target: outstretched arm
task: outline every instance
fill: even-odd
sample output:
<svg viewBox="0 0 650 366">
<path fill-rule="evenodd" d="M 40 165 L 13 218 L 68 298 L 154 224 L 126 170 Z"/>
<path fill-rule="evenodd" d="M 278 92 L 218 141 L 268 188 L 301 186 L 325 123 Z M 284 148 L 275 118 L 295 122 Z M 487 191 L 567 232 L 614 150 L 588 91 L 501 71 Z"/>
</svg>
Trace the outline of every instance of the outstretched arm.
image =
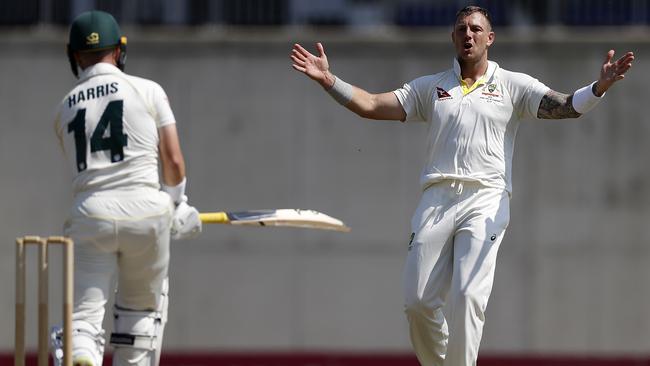
<svg viewBox="0 0 650 366">
<path fill-rule="evenodd" d="M 537 114 L 538 118 L 551 119 L 576 118 L 588 111 L 597 102 L 597 98 L 602 97 L 607 90 L 616 82 L 624 78 L 627 71 L 631 68 L 634 57 L 633 52 L 628 52 L 616 61 L 612 63 L 612 59 L 616 51 L 610 50 L 607 54 L 601 69 L 600 78 L 587 89 L 583 88 L 570 95 L 557 92 L 550 89 L 542 99 Z"/>
<path fill-rule="evenodd" d="M 390 92 L 377 94 L 372 94 L 360 88 L 346 83 L 332 74 L 329 70 L 329 63 L 323 47 L 321 43 L 317 43 L 318 56 L 314 55 L 298 44 L 294 44 L 290 57 L 293 63 L 292 67 L 296 70 L 306 75 L 318 83 L 336 99 L 340 103 L 350 110 L 362 117 L 367 118 L 381 120 L 399 120 L 403 121 L 406 117 L 406 114 L 394 93 Z"/>
<path fill-rule="evenodd" d="M 550 89 L 542 98 L 538 111 L 537 117 L 541 119 L 553 119 L 576 118 L 582 115 L 575 110 L 572 104 L 573 95 L 564 94 Z"/>
</svg>

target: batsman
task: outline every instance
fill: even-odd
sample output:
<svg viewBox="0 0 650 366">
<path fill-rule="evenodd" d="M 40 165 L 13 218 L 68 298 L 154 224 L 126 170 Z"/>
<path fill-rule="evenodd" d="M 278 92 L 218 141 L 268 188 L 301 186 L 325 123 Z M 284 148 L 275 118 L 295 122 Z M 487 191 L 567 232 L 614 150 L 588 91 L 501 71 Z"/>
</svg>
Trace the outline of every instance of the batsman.
<svg viewBox="0 0 650 366">
<path fill-rule="evenodd" d="M 54 128 L 72 170 L 73 203 L 64 226 L 64 233 L 75 241 L 75 293 L 72 332 L 73 364 L 79 366 L 102 366 L 105 342 L 102 324 L 108 299 L 115 295 L 113 331 L 109 341 L 114 348 L 113 365 L 157 366 L 159 362 L 164 328 L 167 320 L 169 251 L 170 235 L 176 239 L 191 238 L 202 231 L 198 211 L 187 204 L 185 166 L 177 131 L 175 118 L 163 88 L 153 81 L 125 74 L 126 42 L 115 19 L 109 13 L 91 10 L 76 17 L 70 26 L 68 52 L 71 69 L 78 81 L 60 103 Z M 159 162 L 162 174 L 159 178 Z"/>
<path fill-rule="evenodd" d="M 438 73 L 417 78 L 390 92 L 373 94 L 346 82 L 332 73 L 323 46 L 317 43 L 318 55 L 314 55 L 298 44 L 294 45 L 290 56 L 293 68 L 319 83 L 337 102 L 364 118 L 428 123 L 429 127 L 426 160 L 420 179 L 422 190 L 421 199 L 411 221 L 412 230 L 404 272 L 405 312 L 409 323 L 411 343 L 422 366 L 465 366 L 476 365 L 487 305 L 493 282 L 497 253 L 509 220 L 509 203 L 511 192 L 511 171 L 515 137 L 520 121 L 526 118 L 549 119 L 579 118 L 601 102 L 607 90 L 623 78 L 632 65 L 634 55 L 631 51 L 614 61 L 614 50 L 608 51 L 597 80 L 569 94 L 554 91 L 530 75 L 506 70 L 488 58 L 488 51 L 495 41 L 489 13 L 481 7 L 467 6 L 457 13 L 451 36 L 456 55 L 451 68 Z M 442 309 L 447 302 L 450 309 L 445 318 Z"/>
</svg>

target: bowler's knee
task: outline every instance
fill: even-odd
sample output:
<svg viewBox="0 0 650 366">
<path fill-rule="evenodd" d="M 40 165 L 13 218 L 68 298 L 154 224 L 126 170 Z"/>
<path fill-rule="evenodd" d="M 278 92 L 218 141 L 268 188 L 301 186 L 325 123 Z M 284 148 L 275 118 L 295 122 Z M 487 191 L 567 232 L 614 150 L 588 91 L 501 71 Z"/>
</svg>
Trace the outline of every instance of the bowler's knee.
<svg viewBox="0 0 650 366">
<path fill-rule="evenodd" d="M 408 317 L 416 316 L 417 317 L 425 317 L 431 319 L 436 318 L 436 313 L 442 309 L 443 304 L 432 301 L 425 299 L 421 294 L 415 294 L 411 296 L 406 296 L 405 300 L 404 309 L 405 312 Z"/>
<path fill-rule="evenodd" d="M 478 319 L 484 322 L 484 314 L 487 303 L 487 297 L 482 292 L 466 288 L 458 292 L 454 301 L 454 307 L 458 309 L 464 309 L 465 312 L 468 312 Z"/>
</svg>

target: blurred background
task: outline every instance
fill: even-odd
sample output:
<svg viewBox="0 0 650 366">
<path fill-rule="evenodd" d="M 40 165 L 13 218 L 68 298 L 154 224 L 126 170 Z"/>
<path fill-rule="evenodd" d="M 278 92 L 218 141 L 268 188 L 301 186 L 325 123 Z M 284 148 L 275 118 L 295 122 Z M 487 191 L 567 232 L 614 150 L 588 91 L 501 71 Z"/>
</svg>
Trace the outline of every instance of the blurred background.
<svg viewBox="0 0 650 366">
<path fill-rule="evenodd" d="M 156 25 L 171 26 L 223 25 L 246 26 L 273 26 L 282 27 L 290 25 L 329 26 L 406 26 L 447 27 L 460 7 L 470 4 L 477 4 L 489 10 L 496 26 L 518 26 L 522 25 L 541 26 L 557 25 L 578 26 L 614 26 L 647 25 L 650 17 L 650 8 L 647 0 L 547 0 L 543 1 L 527 0 L 480 0 L 473 2 L 462 0 L 441 0 L 437 1 L 417 0 L 340 0 L 320 1 L 298 0 L 71 0 L 3 0 L 1 7 L 0 23 L 6 26 L 30 26 L 46 24 L 67 25 L 78 13 L 91 9 L 100 9 L 112 13 L 121 24 L 148 26 Z"/>
<path fill-rule="evenodd" d="M 0 311 L 0 364 L 11 364 L 13 349 L 14 240 L 16 236 L 60 234 L 70 201 L 69 174 L 53 132 L 54 109 L 75 82 L 64 53 L 69 22 L 82 11 L 100 9 L 113 13 L 129 39 L 126 72 L 158 81 L 168 93 L 177 121 L 188 170 L 189 201 L 202 211 L 274 208 L 311 208 L 336 216 L 353 228 L 349 234 L 304 230 L 207 226 L 199 240 L 172 243 L 170 309 L 164 342 L 163 365 L 363 365 L 418 365 L 410 349 L 402 301 L 401 272 L 410 233 L 410 217 L 420 197 L 419 172 L 424 161 L 426 125 L 363 120 L 338 105 L 311 80 L 292 70 L 288 54 L 296 41 L 314 51 L 314 42 L 323 42 L 333 73 L 372 92 L 392 91 L 411 79 L 451 68 L 450 26 L 458 9 L 473 2 L 491 11 L 497 37 L 489 56 L 504 68 L 533 75 L 555 90 L 569 93 L 597 78 L 607 50 L 634 51 L 638 58 L 625 80 L 615 86 L 595 110 L 576 121 L 528 121 L 521 124 L 516 146 L 510 226 L 501 248 L 479 357 L 479 365 L 650 365 L 650 247 L 647 231 L 650 220 L 649 117 L 642 109 L 647 101 L 650 0 L 521 0 L 449 1 L 331 0 L 1 0 L 0 5 L 0 235 Z M 60 255 L 54 252 L 51 273 L 51 320 L 60 321 L 61 306 Z M 36 281 L 34 264 L 30 273 L 28 344 L 36 348 Z M 110 311 L 105 326 L 110 334 Z"/>
</svg>

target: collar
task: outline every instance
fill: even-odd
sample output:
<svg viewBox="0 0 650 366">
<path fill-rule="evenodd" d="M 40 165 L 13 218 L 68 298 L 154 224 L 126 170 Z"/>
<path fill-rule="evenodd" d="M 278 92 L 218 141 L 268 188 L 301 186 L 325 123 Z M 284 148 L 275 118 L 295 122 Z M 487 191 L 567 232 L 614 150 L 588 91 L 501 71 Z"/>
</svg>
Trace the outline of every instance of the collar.
<svg viewBox="0 0 650 366">
<path fill-rule="evenodd" d="M 476 80 L 475 84 L 471 86 L 466 85 L 462 79 L 461 74 L 461 69 L 458 61 L 455 57 L 453 60 L 453 70 L 458 80 L 464 95 L 468 94 L 479 86 L 484 84 L 491 79 L 499 65 L 495 62 L 488 60 L 488 67 L 486 73 Z"/>
<path fill-rule="evenodd" d="M 79 83 L 89 78 L 102 74 L 111 74 L 122 73 L 122 71 L 116 66 L 112 64 L 108 63 L 98 63 L 88 67 L 80 72 L 79 77 Z"/>
</svg>

